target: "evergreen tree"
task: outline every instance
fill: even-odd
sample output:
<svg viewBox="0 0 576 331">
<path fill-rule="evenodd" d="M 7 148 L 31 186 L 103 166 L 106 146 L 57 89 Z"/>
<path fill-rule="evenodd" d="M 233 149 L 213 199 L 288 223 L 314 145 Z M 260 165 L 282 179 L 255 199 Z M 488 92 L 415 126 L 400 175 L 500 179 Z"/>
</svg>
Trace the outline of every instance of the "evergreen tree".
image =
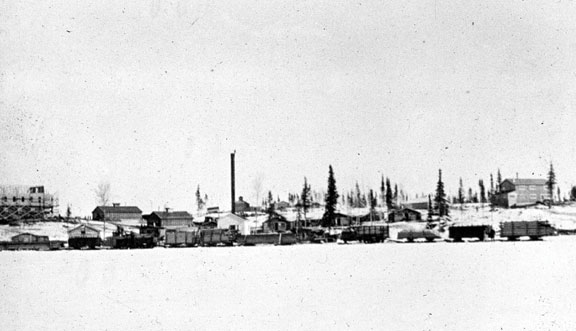
<svg viewBox="0 0 576 331">
<path fill-rule="evenodd" d="M 576 201 L 576 186 L 573 186 L 571 190 L 571 198 L 569 198 L 573 201 Z"/>
<path fill-rule="evenodd" d="M 355 193 L 354 206 L 352 207 L 358 208 L 362 208 L 362 195 L 359 186 L 358 182 L 356 182 L 355 187 Z"/>
<path fill-rule="evenodd" d="M 433 212 L 433 206 L 431 198 L 431 195 L 428 195 L 428 220 L 430 221 L 432 220 Z"/>
<path fill-rule="evenodd" d="M 196 195 L 195 193 L 196 199 L 197 211 L 199 212 L 203 209 L 204 205 L 204 202 L 201 195 L 199 185 L 197 186 Z"/>
<path fill-rule="evenodd" d="M 393 197 L 394 201 L 396 201 L 397 204 L 398 198 L 398 186 L 399 185 L 395 184 L 394 189 L 394 193 Z"/>
<path fill-rule="evenodd" d="M 490 192 L 493 193 L 494 191 L 494 185 L 493 176 L 491 172 L 490 177 Z"/>
<path fill-rule="evenodd" d="M 266 213 L 268 214 L 268 218 L 269 220 L 274 216 L 275 212 L 275 204 L 271 191 L 269 191 L 267 205 Z"/>
<path fill-rule="evenodd" d="M 354 207 L 354 201 L 353 194 L 352 192 L 348 192 L 347 194 L 348 206 L 353 207 Z"/>
<path fill-rule="evenodd" d="M 70 204 L 67 205 L 66 214 L 66 219 L 68 220 L 70 219 L 72 214 L 71 209 L 71 208 Z"/>
<path fill-rule="evenodd" d="M 464 203 L 464 191 L 462 178 L 460 176 L 459 184 L 458 197 L 458 201 L 461 205 L 462 204 Z"/>
<path fill-rule="evenodd" d="M 300 196 L 300 205 L 302 209 L 303 213 L 304 220 L 306 223 L 306 215 L 311 205 L 310 194 L 311 194 L 310 190 L 311 188 L 309 184 L 307 183 L 307 179 L 308 178 L 304 177 L 304 183 L 301 195 Z"/>
<path fill-rule="evenodd" d="M 561 202 L 562 202 L 561 195 L 561 191 L 559 186 L 557 186 L 557 193 L 558 201 Z"/>
<path fill-rule="evenodd" d="M 322 227 L 331 227 L 334 223 L 336 209 L 336 205 L 338 200 L 338 196 L 339 196 L 337 192 L 336 183 L 332 166 L 330 164 L 329 168 L 328 187 L 328 192 L 326 196 L 325 203 L 325 212 L 322 219 Z"/>
<path fill-rule="evenodd" d="M 468 193 L 468 202 L 473 202 L 473 193 L 472 188 L 469 188 Z"/>
<path fill-rule="evenodd" d="M 369 196 L 370 208 L 371 212 L 374 212 L 375 209 L 377 204 L 377 199 L 372 189 L 371 188 L 369 192 Z"/>
<path fill-rule="evenodd" d="M 393 198 L 391 186 L 389 178 L 386 178 L 386 201 L 387 209 L 390 210 L 393 208 Z"/>
<path fill-rule="evenodd" d="M 380 194 L 380 196 L 382 201 L 381 202 L 381 203 L 383 207 L 386 203 L 386 187 L 383 175 L 381 177 Z"/>
<path fill-rule="evenodd" d="M 502 178 L 501 174 L 500 169 L 498 169 L 497 174 L 497 181 L 496 185 L 497 184 L 496 190 L 499 194 L 501 189 L 500 186 L 502 182 Z"/>
<path fill-rule="evenodd" d="M 439 177 L 436 190 L 435 200 L 435 204 L 436 204 L 435 208 L 438 209 L 438 213 L 440 217 L 448 215 L 449 213 L 446 197 L 446 195 L 444 189 L 444 184 L 442 181 L 442 172 L 440 168 L 439 171 Z"/>
<path fill-rule="evenodd" d="M 551 204 L 553 199 L 553 192 L 554 186 L 556 183 L 556 176 L 553 168 L 553 164 L 551 162 L 550 164 L 550 169 L 548 173 L 548 179 L 546 183 L 546 185 L 548 189 L 550 197 L 549 204 L 549 208 L 551 208 Z"/>
<path fill-rule="evenodd" d="M 487 202 L 486 197 L 484 183 L 482 179 L 479 180 L 480 196 L 480 201 L 481 203 L 485 203 Z"/>
</svg>

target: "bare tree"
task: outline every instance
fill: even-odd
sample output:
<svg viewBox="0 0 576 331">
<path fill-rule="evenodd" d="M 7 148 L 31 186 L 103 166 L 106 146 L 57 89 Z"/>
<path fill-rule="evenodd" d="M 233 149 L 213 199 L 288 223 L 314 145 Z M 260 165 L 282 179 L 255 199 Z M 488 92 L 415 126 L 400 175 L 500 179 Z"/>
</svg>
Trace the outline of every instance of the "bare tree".
<svg viewBox="0 0 576 331">
<path fill-rule="evenodd" d="M 111 186 L 110 183 L 106 182 L 101 182 L 98 186 L 94 191 L 99 206 L 107 206 L 110 201 L 111 190 Z"/>
<path fill-rule="evenodd" d="M 256 204 L 260 203 L 260 195 L 263 189 L 263 182 L 264 178 L 262 174 L 258 173 L 259 174 L 256 174 L 252 182 L 252 188 L 254 191 Z"/>
</svg>

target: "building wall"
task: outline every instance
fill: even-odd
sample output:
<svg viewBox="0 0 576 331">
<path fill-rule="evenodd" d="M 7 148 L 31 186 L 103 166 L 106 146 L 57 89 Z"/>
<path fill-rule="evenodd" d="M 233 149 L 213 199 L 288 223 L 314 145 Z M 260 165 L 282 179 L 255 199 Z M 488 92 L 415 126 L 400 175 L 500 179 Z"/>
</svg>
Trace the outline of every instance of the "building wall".
<svg viewBox="0 0 576 331">
<path fill-rule="evenodd" d="M 508 206 L 520 205 L 533 204 L 538 202 L 542 202 L 549 198 L 548 191 L 544 185 L 517 185 L 515 191 L 508 193 Z"/>
<path fill-rule="evenodd" d="M 161 221 L 161 226 L 166 227 L 181 227 L 193 225 L 193 219 L 189 218 L 169 218 L 171 219 L 166 219 Z"/>
<path fill-rule="evenodd" d="M 70 238 L 80 238 L 78 237 L 94 238 L 99 236 L 99 232 L 95 230 L 93 230 L 87 227 L 86 228 L 80 227 L 77 228 L 72 230 L 68 233 L 68 234 Z"/>
<path fill-rule="evenodd" d="M 265 232 L 283 232 L 291 230 L 291 226 L 290 222 L 284 220 L 276 219 L 272 219 L 263 223 L 263 225 Z"/>
<path fill-rule="evenodd" d="M 93 219 L 96 220 L 101 220 L 105 218 L 109 220 L 131 219 L 141 219 L 143 214 L 139 213 L 128 213 L 108 212 L 104 212 L 98 209 L 98 210 L 94 211 L 93 214 Z"/>
</svg>

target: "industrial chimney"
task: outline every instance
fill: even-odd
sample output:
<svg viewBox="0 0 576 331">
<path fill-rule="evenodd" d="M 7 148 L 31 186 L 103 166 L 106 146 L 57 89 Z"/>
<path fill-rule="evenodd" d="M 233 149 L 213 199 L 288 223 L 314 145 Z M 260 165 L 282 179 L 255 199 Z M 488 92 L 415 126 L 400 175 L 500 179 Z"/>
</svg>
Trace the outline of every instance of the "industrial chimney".
<svg viewBox="0 0 576 331">
<path fill-rule="evenodd" d="M 232 152 L 230 156 L 231 160 L 231 210 L 232 214 L 235 214 L 235 150 L 233 154 Z"/>
</svg>

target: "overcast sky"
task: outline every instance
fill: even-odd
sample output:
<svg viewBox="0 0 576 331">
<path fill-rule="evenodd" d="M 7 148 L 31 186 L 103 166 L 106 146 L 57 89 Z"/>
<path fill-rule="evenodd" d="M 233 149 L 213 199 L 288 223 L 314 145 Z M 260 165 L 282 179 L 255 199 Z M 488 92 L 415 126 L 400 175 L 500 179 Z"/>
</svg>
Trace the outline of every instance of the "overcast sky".
<svg viewBox="0 0 576 331">
<path fill-rule="evenodd" d="M 371 2 L 331 1 L 101 1 L 0 1 L 0 184 L 43 185 L 60 196 L 61 210 L 70 202 L 74 214 L 88 215 L 95 206 L 94 188 L 101 182 L 111 182 L 113 201 L 139 206 L 145 213 L 166 206 L 179 210 L 193 210 L 196 185 L 211 198 L 209 204 L 229 209 L 229 154 L 237 150 L 237 195 L 255 201 L 254 178 L 263 179 L 261 198 L 268 189 L 285 200 L 287 192 L 300 192 L 305 175 L 315 190 L 325 190 L 329 164 L 333 165 L 339 192 L 350 190 L 357 180 L 362 188 L 377 188 L 383 174 L 412 194 L 434 192 L 438 168 L 443 169 L 447 191 L 456 193 L 459 177 L 476 190 L 480 177 L 489 183 L 489 175 L 500 168 L 504 177 L 543 177 L 552 160 L 563 192 L 576 182 L 576 155 L 574 133 L 576 125 L 576 7 L 572 1 L 377 1 Z"/>
</svg>

